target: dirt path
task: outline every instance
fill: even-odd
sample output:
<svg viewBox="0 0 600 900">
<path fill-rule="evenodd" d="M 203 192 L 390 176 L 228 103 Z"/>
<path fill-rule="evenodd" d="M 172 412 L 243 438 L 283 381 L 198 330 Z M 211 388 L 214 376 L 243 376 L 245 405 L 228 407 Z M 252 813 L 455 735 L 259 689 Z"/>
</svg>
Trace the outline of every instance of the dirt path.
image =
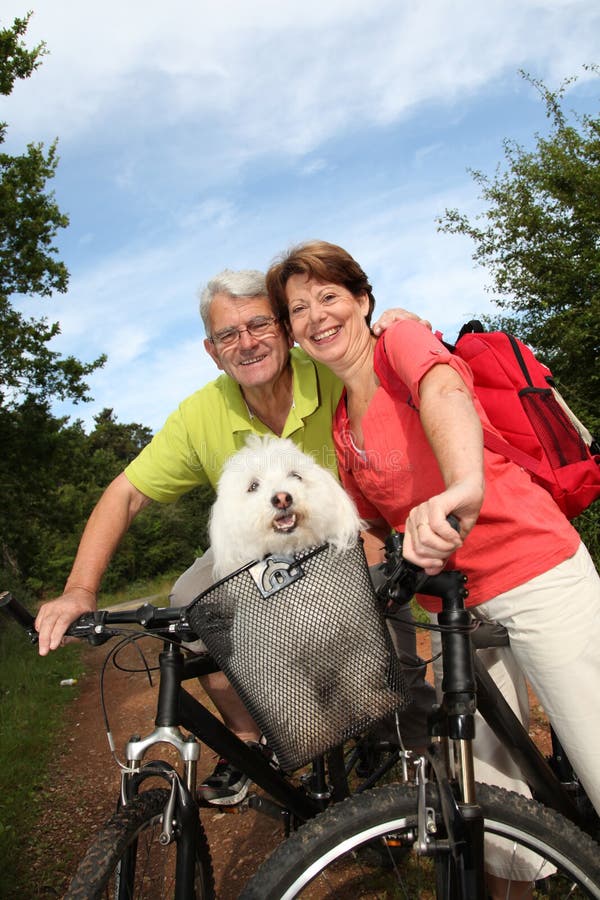
<svg viewBox="0 0 600 900">
<path fill-rule="evenodd" d="M 70 878 L 96 827 L 112 814 L 119 785 L 119 772 L 108 748 L 99 701 L 99 674 L 106 653 L 101 649 L 85 649 L 86 674 L 78 686 L 78 694 L 69 709 L 65 728 L 50 767 L 49 787 L 39 791 L 37 799 L 40 810 L 38 825 L 25 848 L 27 892 L 18 894 L 24 900 L 42 897 L 62 897 Z M 240 814 L 207 810 L 202 815 L 212 851 L 219 900 L 235 900 L 242 886 L 256 867 L 282 839 L 281 827 L 274 820 L 250 810 Z M 106 696 L 112 734 L 119 752 L 133 732 L 148 733 L 152 728 L 156 688 L 149 686 L 144 675 L 109 669 Z M 544 739 L 544 726 L 537 702 L 532 698 L 532 734 L 537 741 Z M 200 781 L 211 771 L 216 762 L 211 750 L 203 746 L 199 766 Z M 139 659 L 129 655 L 121 664 L 139 668 Z M 198 686 L 191 690 L 210 707 L 210 702 Z M 427 638 L 423 635 L 421 653 L 427 657 Z"/>
<path fill-rule="evenodd" d="M 28 885 L 26 895 L 19 893 L 20 900 L 41 897 L 62 897 L 79 860 L 85 851 L 96 828 L 113 813 L 119 786 L 119 770 L 109 750 L 99 699 L 99 681 L 106 650 L 89 648 L 84 651 L 87 672 L 77 687 L 78 693 L 67 713 L 65 728 L 50 767 L 49 786 L 38 794 L 40 813 L 37 826 L 26 849 L 27 871 L 24 876 Z M 203 820 L 212 851 L 219 900 L 234 900 L 251 873 L 282 838 L 281 826 L 273 820 L 253 811 L 226 813 L 209 810 L 203 811 Z M 152 731 L 156 699 L 156 684 L 152 688 L 144 674 L 125 672 L 110 668 L 106 677 L 106 697 L 111 731 L 119 754 L 134 731 L 144 734 Z M 216 761 L 213 752 L 202 744 L 198 773 L 200 781 L 213 770 Z M 123 666 L 140 668 L 140 659 L 130 651 L 119 661 Z M 210 708 L 210 702 L 197 683 L 189 689 Z M 144 642 L 145 649 L 151 655 L 158 642 Z"/>
</svg>

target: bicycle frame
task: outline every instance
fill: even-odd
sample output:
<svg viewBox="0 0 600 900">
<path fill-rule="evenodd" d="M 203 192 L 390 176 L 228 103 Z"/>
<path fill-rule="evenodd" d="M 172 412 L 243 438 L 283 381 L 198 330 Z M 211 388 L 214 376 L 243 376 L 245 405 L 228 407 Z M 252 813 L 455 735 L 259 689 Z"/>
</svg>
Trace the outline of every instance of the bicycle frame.
<svg viewBox="0 0 600 900">
<path fill-rule="evenodd" d="M 484 851 L 483 846 L 484 830 L 483 815 L 476 797 L 472 744 L 475 734 L 476 687 L 470 633 L 470 615 L 463 605 L 466 594 L 464 576 L 459 572 L 444 572 L 432 579 L 428 579 L 419 590 L 442 598 L 442 611 L 437 615 L 441 631 L 443 659 L 442 704 L 431 717 L 430 728 L 432 742 L 428 756 L 439 786 L 443 815 L 452 862 L 452 869 L 447 886 L 451 896 L 455 886 L 460 897 L 478 900 L 485 895 Z M 424 767 L 419 776 L 419 845 L 423 852 L 435 849 L 437 838 L 427 830 L 428 813 L 426 807 Z"/>
<path fill-rule="evenodd" d="M 160 680 L 154 731 L 145 736 L 132 735 L 126 746 L 126 764 L 121 777 L 121 804 L 125 806 L 134 799 L 144 779 L 160 777 L 170 785 L 170 795 L 163 814 L 160 843 L 167 846 L 175 837 L 175 822 L 179 831 L 176 862 L 176 887 L 175 900 L 184 900 L 193 895 L 196 832 L 195 824 L 198 820 L 198 803 L 196 797 L 196 770 L 200 752 L 199 738 L 220 755 L 225 755 L 243 770 L 279 804 L 279 813 L 288 831 L 290 814 L 304 822 L 323 808 L 302 791 L 290 785 L 282 775 L 271 767 L 266 759 L 251 750 L 181 686 L 183 681 L 217 670 L 214 662 L 208 657 L 185 658 L 178 644 L 168 640 L 159 656 Z M 183 765 L 183 780 L 174 767 L 162 760 L 143 762 L 150 749 L 161 742 L 176 747 Z M 125 887 L 134 880 L 135 853 L 124 856 L 121 862 L 120 878 Z M 181 726 L 191 733 L 184 736 Z"/>
<path fill-rule="evenodd" d="M 464 578 L 460 572 L 444 572 L 430 579 L 418 573 L 418 586 L 411 589 L 442 598 L 442 612 L 438 615 L 443 647 L 443 702 L 432 721 L 432 741 L 428 758 L 439 785 L 446 836 L 440 843 L 451 850 L 452 883 L 461 896 L 477 900 L 484 895 L 483 817 L 476 797 L 472 746 L 476 705 L 500 740 L 511 750 L 537 798 L 580 825 L 582 820 L 574 803 L 501 694 L 472 649 L 470 612 L 464 608 Z M 163 820 L 161 842 L 168 843 L 173 839 L 173 819 L 185 823 L 198 815 L 196 795 L 196 771 L 200 740 L 245 773 L 273 800 L 257 798 L 256 806 L 281 818 L 288 833 L 292 819 L 295 824 L 310 819 L 323 809 L 327 797 L 323 761 L 315 766 L 317 789 L 312 794 L 292 786 L 284 775 L 272 767 L 267 758 L 249 748 L 183 687 L 183 681 L 218 670 L 210 657 L 185 657 L 179 644 L 185 638 L 185 612 L 181 612 L 177 627 L 171 625 L 174 611 L 158 610 L 146 605 L 133 613 L 103 611 L 92 616 L 97 634 L 111 635 L 104 625 L 141 623 L 149 633 L 166 636 L 158 661 L 161 675 L 154 731 L 145 736 L 132 735 L 126 747 L 126 765 L 122 774 L 121 801 L 125 806 L 137 794 L 140 784 L 147 778 L 159 776 L 168 782 L 171 789 Z M 416 765 L 419 790 L 418 846 L 424 854 L 436 848 L 436 836 L 429 833 L 425 789 L 425 762 Z M 184 885 L 182 898 L 193 881 L 193 828 L 183 827 L 184 837 L 178 844 L 178 885 Z M 161 742 L 175 747 L 183 763 L 183 779 L 173 767 L 162 761 L 144 761 L 151 748 Z M 9 595 L 0 595 L 0 607 L 6 607 L 35 640 L 32 617 Z M 81 634 L 92 641 L 89 622 Z"/>
<path fill-rule="evenodd" d="M 304 791 L 289 784 L 284 775 L 273 768 L 268 761 L 238 738 L 182 686 L 183 681 L 217 670 L 211 658 L 185 658 L 179 646 L 168 641 L 158 659 L 161 673 L 154 732 L 144 737 L 133 737 L 127 745 L 126 756 L 136 783 L 139 779 L 141 762 L 151 747 L 160 742 L 166 742 L 177 748 L 184 765 L 186 785 L 189 792 L 195 789 L 195 769 L 199 748 L 180 732 L 180 725 L 221 756 L 225 757 L 243 771 L 277 803 L 281 806 L 281 816 L 290 814 L 300 821 L 306 821 L 322 809 L 322 805 L 308 796 Z M 126 785 L 122 790 L 124 802 L 131 796 Z"/>
<path fill-rule="evenodd" d="M 483 818 L 476 798 L 472 743 L 475 735 L 475 712 L 477 708 L 500 740 L 510 751 L 537 799 L 582 826 L 584 821 L 571 798 L 510 707 L 473 649 L 471 640 L 472 620 L 464 606 L 465 580 L 460 572 L 443 572 L 433 578 L 425 578 L 407 565 L 405 584 L 420 592 L 441 598 L 442 610 L 438 615 L 442 646 L 442 704 L 431 717 L 430 726 L 431 743 L 427 757 L 439 787 L 442 811 L 447 837 L 441 843 L 449 845 L 452 862 L 447 884 L 443 886 L 444 896 L 477 899 L 485 895 L 483 840 Z M 417 770 L 419 804 L 417 847 L 423 853 L 434 852 L 437 838 L 429 832 L 430 816 L 426 803 L 425 787 L 427 780 L 424 759 Z"/>
</svg>

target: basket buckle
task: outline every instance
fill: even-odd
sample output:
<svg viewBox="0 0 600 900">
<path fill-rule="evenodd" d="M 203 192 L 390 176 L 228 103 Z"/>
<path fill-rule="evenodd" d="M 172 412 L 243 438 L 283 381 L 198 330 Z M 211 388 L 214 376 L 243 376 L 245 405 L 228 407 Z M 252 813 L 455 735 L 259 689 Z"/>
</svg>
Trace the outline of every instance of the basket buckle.
<svg viewBox="0 0 600 900">
<path fill-rule="evenodd" d="M 269 556 L 250 567 L 248 571 L 264 599 L 268 598 L 292 584 L 304 576 L 304 571 L 296 558 L 287 556 Z"/>
</svg>

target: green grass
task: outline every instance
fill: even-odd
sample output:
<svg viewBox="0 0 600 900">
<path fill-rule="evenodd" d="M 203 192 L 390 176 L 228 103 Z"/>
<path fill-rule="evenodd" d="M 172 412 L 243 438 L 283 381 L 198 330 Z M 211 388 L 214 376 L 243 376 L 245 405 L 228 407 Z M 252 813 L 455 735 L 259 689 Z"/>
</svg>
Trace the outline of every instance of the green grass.
<svg viewBox="0 0 600 900">
<path fill-rule="evenodd" d="M 23 855 L 30 829 L 37 818 L 39 798 L 44 796 L 48 777 L 47 761 L 52 758 L 55 743 L 60 737 L 66 706 L 77 696 L 78 686 L 64 687 L 59 682 L 66 678 L 79 678 L 83 670 L 81 645 L 72 643 L 42 658 L 21 629 L 5 616 L 0 617 L 0 860 L 0 897 L 16 896 L 19 860 L 23 866 Z M 151 582 L 135 583 L 114 594 L 100 596 L 100 607 L 111 606 L 131 599 L 152 597 L 152 602 L 160 605 L 166 602 L 174 576 L 163 576 Z"/>
<path fill-rule="evenodd" d="M 59 684 L 62 679 L 79 677 L 82 671 L 80 646 L 70 645 L 46 658 L 41 658 L 23 633 L 15 624 L 1 622 L 0 642 L 0 858 L 4 861 L 0 871 L 0 897 L 14 896 L 16 869 L 29 828 L 37 819 L 37 798 L 45 778 L 47 758 L 52 751 L 52 744 L 62 725 L 64 710 L 77 691 L 77 687 L 64 687 Z"/>
<path fill-rule="evenodd" d="M 415 622 L 418 624 L 420 623 L 425 624 L 429 624 L 430 622 L 429 616 L 425 609 L 419 605 L 414 598 L 411 601 L 411 608 Z"/>
<path fill-rule="evenodd" d="M 156 605 L 166 605 L 171 588 L 179 573 L 168 573 L 150 581 L 138 581 L 132 582 L 122 589 L 110 594 L 101 593 L 99 597 L 99 606 L 103 608 L 138 599 L 145 599 Z"/>
</svg>

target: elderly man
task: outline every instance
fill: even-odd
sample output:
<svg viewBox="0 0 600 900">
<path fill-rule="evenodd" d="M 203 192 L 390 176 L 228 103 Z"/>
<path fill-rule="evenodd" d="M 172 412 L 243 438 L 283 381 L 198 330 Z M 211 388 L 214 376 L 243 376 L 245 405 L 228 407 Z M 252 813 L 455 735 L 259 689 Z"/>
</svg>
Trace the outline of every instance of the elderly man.
<svg viewBox="0 0 600 900">
<path fill-rule="evenodd" d="M 184 400 L 140 454 L 107 488 L 89 518 L 62 596 L 41 606 L 36 621 L 41 656 L 58 647 L 69 624 L 82 613 L 95 609 L 102 576 L 131 522 L 150 501 L 169 503 L 200 484 L 216 486 L 224 462 L 243 445 L 249 432 L 289 437 L 321 464 L 335 471 L 336 462 L 331 433 L 332 416 L 340 397 L 341 384 L 329 370 L 308 358 L 299 348 L 294 348 L 286 330 L 281 326 L 266 293 L 264 277 L 259 271 L 225 271 L 210 281 L 201 295 L 200 310 L 207 336 L 203 346 L 224 374 Z M 202 678 L 204 688 L 217 707 L 226 725 L 243 740 L 256 743 L 261 738 L 256 725 L 222 672 Z M 229 805 L 241 801 L 248 791 L 248 778 L 223 759 L 201 789 L 208 801 Z M 170 600 L 175 606 L 188 603 L 210 584 L 210 555 L 209 551 L 177 580 Z M 409 717 L 407 743 L 422 743 L 425 734 L 424 717 L 434 695 L 421 675 L 413 675 L 420 713 Z M 414 632 L 408 633 L 393 635 L 414 657 Z M 396 310 L 385 315 L 388 320 L 411 314 Z"/>
</svg>

